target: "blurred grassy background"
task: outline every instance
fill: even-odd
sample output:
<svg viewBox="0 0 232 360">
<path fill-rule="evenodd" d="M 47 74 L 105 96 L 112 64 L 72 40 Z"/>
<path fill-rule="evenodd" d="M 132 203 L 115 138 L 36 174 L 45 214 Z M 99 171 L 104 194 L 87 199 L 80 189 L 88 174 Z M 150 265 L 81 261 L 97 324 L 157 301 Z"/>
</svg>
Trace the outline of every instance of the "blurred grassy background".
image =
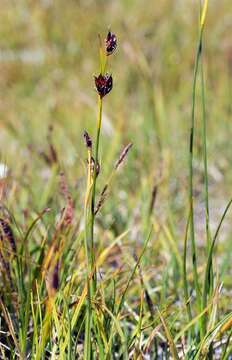
<svg viewBox="0 0 232 360">
<path fill-rule="evenodd" d="M 134 145 L 127 161 L 116 181 L 99 220 L 101 227 L 117 235 L 130 227 L 129 244 L 142 242 L 154 183 L 159 183 L 154 212 L 157 229 L 149 262 L 158 267 L 157 255 L 162 259 L 161 263 L 167 265 L 172 261 L 169 250 L 171 246 L 162 230 L 163 225 L 168 226 L 180 250 L 183 239 L 183 229 L 187 216 L 188 136 L 191 107 L 191 94 L 195 49 L 197 39 L 199 6 L 197 1 L 165 0 L 155 3 L 136 0 L 121 0 L 115 1 L 67 0 L 15 1 L 1 0 L 0 50 L 0 159 L 10 167 L 11 189 L 6 201 L 18 220 L 23 222 L 23 211 L 39 211 L 46 206 L 56 207 L 59 201 L 57 193 L 57 181 L 53 179 L 51 170 L 38 153 L 47 149 L 47 135 L 50 124 L 54 127 L 53 141 L 63 168 L 66 173 L 76 201 L 76 216 L 80 219 L 84 193 L 86 149 L 83 143 L 83 132 L 85 128 L 95 137 L 97 101 L 92 76 L 98 72 L 98 32 L 105 36 L 109 26 L 118 35 L 119 43 L 117 52 L 109 64 L 114 78 L 114 90 L 104 101 L 104 115 L 101 151 L 102 172 L 99 178 L 99 189 L 103 186 L 122 147 L 132 140 Z M 204 61 L 205 71 L 209 151 L 209 168 L 211 219 L 214 228 L 227 201 L 231 195 L 232 163 L 231 139 L 232 135 L 231 117 L 232 109 L 232 46 L 231 42 L 232 10 L 231 0 L 213 1 L 209 2 L 204 44 Z M 196 215 L 198 223 L 198 245 L 204 244 L 203 175 L 200 102 L 197 98 L 197 128 L 195 150 L 195 165 Z M 225 278 L 230 283 L 230 241 L 223 241 L 219 247 L 220 270 L 224 270 Z M 229 219 L 224 226 L 224 240 L 231 238 L 231 228 Z"/>
</svg>

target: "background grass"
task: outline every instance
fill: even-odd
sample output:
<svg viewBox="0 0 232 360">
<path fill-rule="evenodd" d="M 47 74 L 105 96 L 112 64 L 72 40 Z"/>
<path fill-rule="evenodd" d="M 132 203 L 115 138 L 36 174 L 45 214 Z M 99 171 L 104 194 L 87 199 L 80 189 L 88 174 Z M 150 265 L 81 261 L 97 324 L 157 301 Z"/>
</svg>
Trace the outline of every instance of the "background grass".
<svg viewBox="0 0 232 360">
<path fill-rule="evenodd" d="M 162 314 L 154 324 L 161 325 L 159 341 L 166 338 L 163 320 L 167 323 L 174 337 L 188 322 L 183 296 L 182 269 L 184 237 L 188 214 L 188 147 L 191 112 L 191 97 L 195 50 L 198 36 L 199 4 L 194 1 L 162 1 L 158 4 L 137 1 L 21 1 L 5 1 L 1 3 L 0 47 L 0 158 L 9 168 L 6 194 L 2 198 L 2 202 L 14 217 L 17 225 L 12 225 L 18 245 L 23 255 L 23 275 L 27 285 L 30 272 L 38 267 L 41 244 L 45 242 L 45 258 L 51 248 L 58 216 L 66 202 L 60 191 L 60 170 L 64 171 L 68 187 L 75 204 L 74 224 L 67 234 L 63 235 L 63 254 L 59 271 L 60 281 L 58 305 L 63 304 L 65 317 L 69 312 L 67 307 L 78 298 L 84 285 L 84 254 L 82 240 L 87 155 L 83 139 L 84 128 L 94 137 L 96 128 L 97 102 L 92 75 L 98 73 L 98 33 L 105 34 L 109 26 L 118 36 L 119 48 L 109 64 L 114 78 L 114 88 L 104 101 L 100 154 L 101 170 L 97 186 L 98 195 L 104 186 L 123 147 L 131 141 L 134 145 L 113 183 L 106 201 L 96 220 L 97 253 L 99 254 L 119 236 L 127 230 L 120 243 L 112 249 L 101 267 L 103 285 L 101 290 L 106 298 L 112 299 L 112 276 L 115 280 L 117 297 L 119 297 L 135 264 L 134 253 L 139 256 L 152 221 L 154 228 L 141 264 L 144 287 L 149 293 L 154 306 L 158 306 Z M 231 0 L 209 1 L 203 46 L 208 145 L 210 224 L 213 234 L 231 196 L 232 164 L 231 142 L 232 54 L 231 35 L 232 9 Z M 194 147 L 194 188 L 196 237 L 199 275 L 202 282 L 207 260 L 204 205 L 204 178 L 200 84 L 198 80 L 196 99 L 196 127 Z M 214 271 L 219 275 L 218 283 L 223 284 L 218 303 L 217 322 L 232 310 L 231 305 L 231 215 L 228 214 L 221 231 L 214 258 Z M 121 325 L 127 337 L 136 329 L 141 307 L 141 288 L 138 270 L 129 288 L 124 309 L 125 320 Z M 48 207 L 52 209 L 37 224 L 28 238 L 25 252 L 23 239 L 30 225 L 42 210 Z M 14 319 L 13 294 L 4 293 L 5 284 L 2 278 L 1 284 L 4 303 Z M 60 164 L 48 164 L 44 159 L 44 154 L 48 154 L 51 141 L 55 149 Z M 149 311 L 144 304 L 143 326 L 149 325 Z M 74 356 L 73 343 L 77 337 L 75 328 L 71 335 L 70 356 Z M 192 270 L 188 248 L 188 280 L 192 286 Z M 154 206 L 150 216 L 150 207 L 154 186 L 157 192 Z M 71 274 L 77 274 L 71 289 L 67 288 Z M 12 272 L 13 281 L 17 282 L 19 272 L 15 268 Z M 41 292 L 42 302 L 48 297 L 44 288 Z M 142 334 L 147 340 L 153 326 Z M 53 126 L 52 139 L 48 139 L 50 126 Z M 26 331 L 29 339 L 31 322 Z M 18 323 L 14 318 L 16 335 Z M 10 339 L 7 346 L 14 348 Z M 120 352 L 115 344 L 114 353 Z M 50 331 L 47 340 L 53 339 Z M 22 298 L 16 308 L 22 306 Z M 35 291 L 33 295 L 34 302 L 37 296 Z M 2 331 L 8 331 L 5 324 Z M 80 347 L 83 340 L 80 334 Z"/>
</svg>

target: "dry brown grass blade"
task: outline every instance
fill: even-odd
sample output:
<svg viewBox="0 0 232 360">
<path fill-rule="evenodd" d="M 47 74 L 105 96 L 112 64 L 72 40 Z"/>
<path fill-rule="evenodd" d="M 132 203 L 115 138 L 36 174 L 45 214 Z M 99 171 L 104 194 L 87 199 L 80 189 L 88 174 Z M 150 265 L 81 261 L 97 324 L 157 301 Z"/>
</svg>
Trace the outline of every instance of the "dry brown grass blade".
<svg viewBox="0 0 232 360">
<path fill-rule="evenodd" d="M 232 314 L 231 316 L 227 321 L 225 324 L 223 324 L 220 330 L 220 334 L 221 334 L 230 329 L 232 329 Z"/>
<path fill-rule="evenodd" d="M 0 305 L 2 309 L 3 313 L 3 315 L 8 326 L 8 328 L 14 342 L 15 346 L 17 349 L 19 354 L 21 354 L 20 347 L 18 343 L 14 328 L 10 315 L 1 298 L 0 299 Z"/>
<path fill-rule="evenodd" d="M 152 342 L 160 330 L 162 326 L 162 324 L 158 324 L 152 331 L 147 341 L 144 349 L 145 353 L 147 353 L 151 350 L 150 349 Z"/>
<path fill-rule="evenodd" d="M 171 354 L 172 352 L 173 359 L 178 360 L 179 360 L 179 358 L 177 350 L 173 339 L 169 329 L 167 325 L 165 320 L 159 310 L 157 309 L 158 314 L 162 324 L 168 341 L 170 348 Z"/>
</svg>

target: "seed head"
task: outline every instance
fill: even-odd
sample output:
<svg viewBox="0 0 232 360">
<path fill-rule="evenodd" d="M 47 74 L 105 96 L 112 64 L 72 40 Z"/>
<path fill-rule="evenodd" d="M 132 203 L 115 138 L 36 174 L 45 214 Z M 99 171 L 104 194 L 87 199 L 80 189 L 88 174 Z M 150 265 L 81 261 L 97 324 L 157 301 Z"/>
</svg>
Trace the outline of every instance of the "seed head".
<svg viewBox="0 0 232 360">
<path fill-rule="evenodd" d="M 109 31 L 105 40 L 106 55 L 108 56 L 110 55 L 116 50 L 117 46 L 117 38 L 115 34 L 110 31 Z"/>
<path fill-rule="evenodd" d="M 92 140 L 89 135 L 87 131 L 84 131 L 84 136 L 83 134 L 85 142 L 87 148 L 92 148 Z"/>
<path fill-rule="evenodd" d="M 102 98 L 106 95 L 112 90 L 113 84 L 113 80 L 111 75 L 107 74 L 104 75 L 100 74 L 99 75 L 94 77 L 95 79 L 95 83 L 96 89 L 101 98 Z"/>
<path fill-rule="evenodd" d="M 102 207 L 107 195 L 108 184 L 106 184 L 103 189 L 100 195 L 100 198 L 96 207 L 95 212 L 95 216 L 98 213 L 101 208 Z"/>
<path fill-rule="evenodd" d="M 132 143 L 129 143 L 123 150 L 120 155 L 118 159 L 115 164 L 115 169 L 117 170 L 120 165 L 124 160 L 128 153 L 130 149 L 133 145 Z"/>
</svg>

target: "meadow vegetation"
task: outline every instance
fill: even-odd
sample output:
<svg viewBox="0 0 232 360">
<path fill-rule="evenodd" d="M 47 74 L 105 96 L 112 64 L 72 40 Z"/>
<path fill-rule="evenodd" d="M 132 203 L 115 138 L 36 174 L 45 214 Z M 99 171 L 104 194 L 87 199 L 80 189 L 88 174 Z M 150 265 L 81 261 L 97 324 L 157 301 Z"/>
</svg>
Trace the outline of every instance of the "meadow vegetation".
<svg viewBox="0 0 232 360">
<path fill-rule="evenodd" d="M 231 0 L 214 1 L 166 0 L 159 3 L 127 0 L 111 1 L 76 0 L 6 1 L 1 2 L 0 49 L 0 337 L 0 359 L 189 359 L 232 359 L 232 325 L 231 210 L 232 152 L 230 147 L 232 134 L 232 48 L 231 39 L 232 7 Z"/>
</svg>

